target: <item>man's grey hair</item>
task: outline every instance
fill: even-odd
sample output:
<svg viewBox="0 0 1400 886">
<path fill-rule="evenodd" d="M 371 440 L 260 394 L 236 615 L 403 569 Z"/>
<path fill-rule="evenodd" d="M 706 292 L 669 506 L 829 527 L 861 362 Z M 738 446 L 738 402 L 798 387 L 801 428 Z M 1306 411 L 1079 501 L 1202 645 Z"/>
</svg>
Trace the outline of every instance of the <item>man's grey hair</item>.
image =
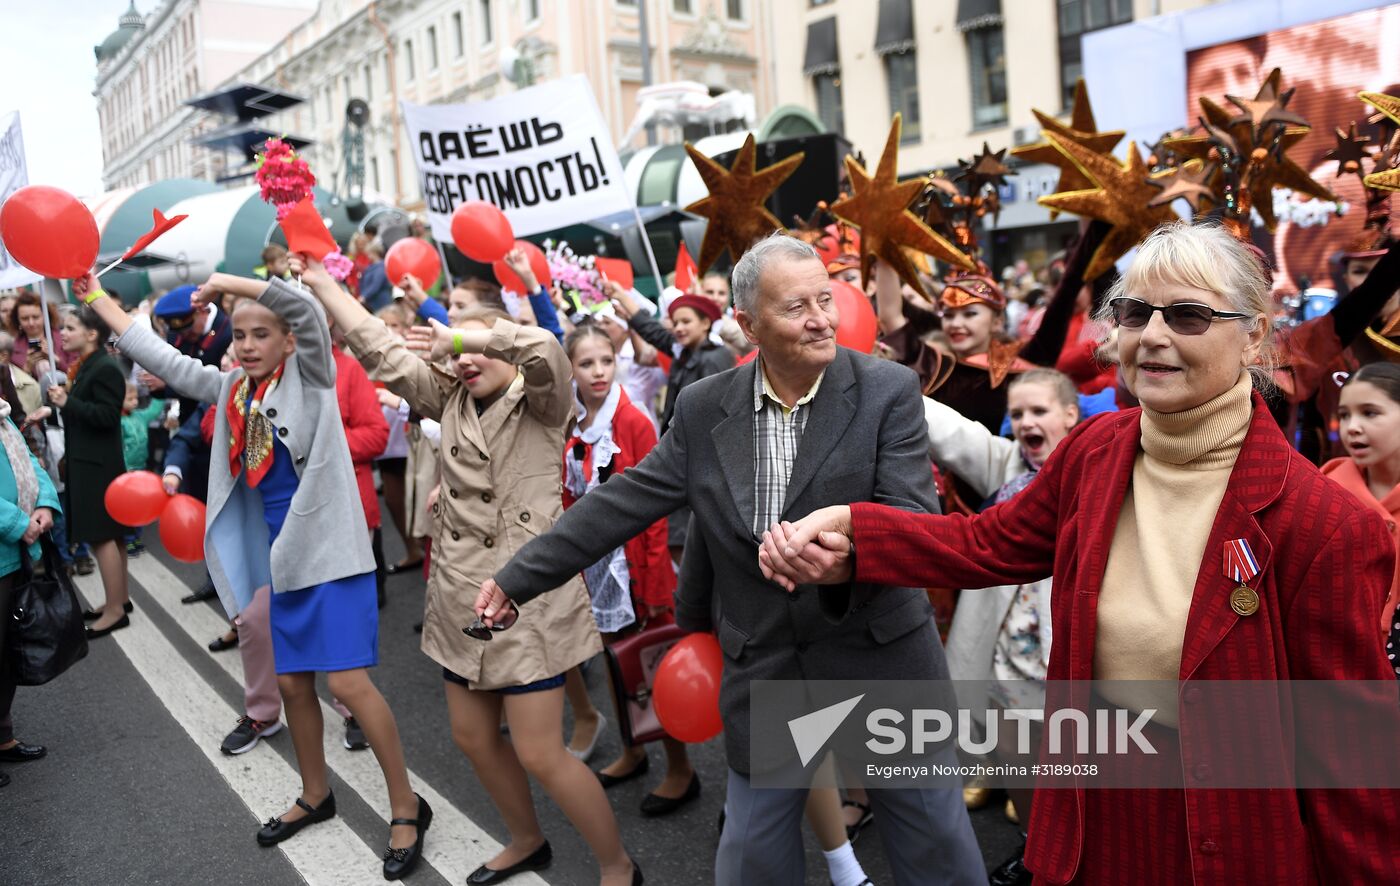
<svg viewBox="0 0 1400 886">
<path fill-rule="evenodd" d="M 748 250 L 736 264 L 731 276 L 731 286 L 733 301 L 736 310 L 741 310 L 751 315 L 756 312 L 759 280 L 762 270 L 775 260 L 786 260 L 821 259 L 815 249 L 804 241 L 776 230 Z"/>
</svg>

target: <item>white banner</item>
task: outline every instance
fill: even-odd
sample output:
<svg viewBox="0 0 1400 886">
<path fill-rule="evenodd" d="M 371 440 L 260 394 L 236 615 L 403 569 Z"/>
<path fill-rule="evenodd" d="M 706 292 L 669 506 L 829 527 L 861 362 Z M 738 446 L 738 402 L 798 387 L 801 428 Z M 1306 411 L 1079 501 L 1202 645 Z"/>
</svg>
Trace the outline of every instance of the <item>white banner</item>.
<svg viewBox="0 0 1400 886">
<path fill-rule="evenodd" d="M 0 206 L 16 191 L 27 185 L 27 168 L 18 112 L 10 112 L 0 117 Z M 0 289 L 16 288 L 39 280 L 43 277 L 23 267 L 14 260 L 0 242 Z"/>
<path fill-rule="evenodd" d="M 632 208 L 621 165 L 589 83 L 584 75 L 574 75 L 488 100 L 466 104 L 416 105 L 403 101 L 402 110 L 419 172 L 419 181 L 435 240 L 451 243 L 450 220 L 454 209 L 463 202 L 480 199 L 494 204 L 506 214 L 518 238 Z"/>
</svg>

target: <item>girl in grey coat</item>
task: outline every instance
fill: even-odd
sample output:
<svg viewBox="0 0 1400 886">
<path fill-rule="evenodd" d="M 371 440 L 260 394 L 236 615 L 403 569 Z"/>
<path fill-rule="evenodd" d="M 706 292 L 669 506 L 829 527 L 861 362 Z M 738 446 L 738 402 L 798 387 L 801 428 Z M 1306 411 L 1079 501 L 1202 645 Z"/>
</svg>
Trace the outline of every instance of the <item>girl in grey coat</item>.
<svg viewBox="0 0 1400 886">
<path fill-rule="evenodd" d="M 385 775 L 393 815 L 383 874 L 397 880 L 416 865 L 432 810 L 411 789 L 393 714 L 365 670 L 377 661 L 377 625 L 372 556 L 336 395 L 334 362 L 328 326 L 319 305 L 304 292 L 278 279 L 269 283 L 216 273 L 191 299 L 203 305 L 227 293 L 239 298 L 233 312 L 234 350 L 241 365 L 227 373 L 180 353 L 142 325 L 134 324 L 117 303 L 104 295 L 91 275 L 73 288 L 112 328 L 122 352 L 182 393 L 216 404 L 215 449 L 210 471 L 205 547 L 208 569 L 230 618 L 247 606 L 258 586 L 272 585 L 271 624 L 279 685 L 303 783 L 302 794 L 284 815 L 270 819 L 257 834 L 259 845 L 273 846 L 307 826 L 336 815 L 323 753 L 323 726 L 314 673 L 326 670 L 331 691 L 360 723 Z"/>
</svg>

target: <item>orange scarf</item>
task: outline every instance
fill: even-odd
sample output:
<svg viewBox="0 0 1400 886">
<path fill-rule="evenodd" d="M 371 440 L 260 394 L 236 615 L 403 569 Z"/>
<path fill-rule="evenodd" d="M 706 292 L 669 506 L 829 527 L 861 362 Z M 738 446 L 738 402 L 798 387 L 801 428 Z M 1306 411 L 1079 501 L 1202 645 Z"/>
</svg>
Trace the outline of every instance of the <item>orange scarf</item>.
<svg viewBox="0 0 1400 886">
<path fill-rule="evenodd" d="M 252 391 L 250 400 L 251 379 L 245 374 L 235 387 L 226 405 L 226 412 L 230 430 L 229 463 L 231 474 L 236 477 L 241 464 L 246 470 L 248 487 L 255 489 L 271 468 L 274 454 L 274 434 L 271 421 L 259 411 L 263 400 L 276 387 L 285 367 L 285 361 Z"/>
</svg>

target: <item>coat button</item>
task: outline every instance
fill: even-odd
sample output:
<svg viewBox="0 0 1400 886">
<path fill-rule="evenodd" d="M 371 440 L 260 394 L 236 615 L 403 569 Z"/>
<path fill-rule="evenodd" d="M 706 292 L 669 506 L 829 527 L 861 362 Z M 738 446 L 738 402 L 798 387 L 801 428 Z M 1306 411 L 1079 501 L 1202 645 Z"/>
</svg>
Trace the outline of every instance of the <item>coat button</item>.
<svg viewBox="0 0 1400 886">
<path fill-rule="evenodd" d="M 1198 763 L 1193 769 L 1194 777 L 1199 781 L 1206 781 L 1210 776 L 1212 771 L 1210 765 L 1206 763 Z"/>
<path fill-rule="evenodd" d="M 302 464 L 306 461 L 304 456 L 300 456 L 295 459 L 297 464 Z"/>
<path fill-rule="evenodd" d="M 455 445 L 451 447 L 450 453 L 454 457 L 458 456 L 459 452 L 459 448 Z"/>
<path fill-rule="evenodd" d="M 277 413 L 276 408 L 271 408 L 266 411 L 267 417 L 271 419 L 276 417 Z"/>
<path fill-rule="evenodd" d="M 1219 846 L 1215 841 L 1207 839 L 1202 842 L 1199 847 L 1200 851 L 1206 855 L 1216 855 L 1219 851 Z"/>
<path fill-rule="evenodd" d="M 458 498 L 458 492 L 454 489 L 449 489 L 449 496 L 452 498 Z"/>
<path fill-rule="evenodd" d="M 439 512 L 440 504 L 434 503 L 431 510 L 434 515 L 437 515 Z"/>
<path fill-rule="evenodd" d="M 278 433 L 279 437 L 285 438 L 288 434 L 288 430 L 286 427 L 278 428 Z"/>
<path fill-rule="evenodd" d="M 455 530 L 451 532 L 451 536 L 454 541 L 460 540 L 460 533 Z"/>
<path fill-rule="evenodd" d="M 483 540 L 483 544 L 486 548 L 490 548 L 494 546 L 494 539 L 488 537 Z"/>
<path fill-rule="evenodd" d="M 531 516 L 529 512 L 522 512 L 519 518 L 521 522 L 526 523 L 530 522 Z"/>
<path fill-rule="evenodd" d="M 481 500 L 485 503 L 490 503 L 493 499 L 492 495 L 489 491 L 481 493 Z"/>
<path fill-rule="evenodd" d="M 483 452 L 479 454 L 480 460 L 484 461 L 488 461 L 489 457 L 487 453 Z"/>
</svg>

